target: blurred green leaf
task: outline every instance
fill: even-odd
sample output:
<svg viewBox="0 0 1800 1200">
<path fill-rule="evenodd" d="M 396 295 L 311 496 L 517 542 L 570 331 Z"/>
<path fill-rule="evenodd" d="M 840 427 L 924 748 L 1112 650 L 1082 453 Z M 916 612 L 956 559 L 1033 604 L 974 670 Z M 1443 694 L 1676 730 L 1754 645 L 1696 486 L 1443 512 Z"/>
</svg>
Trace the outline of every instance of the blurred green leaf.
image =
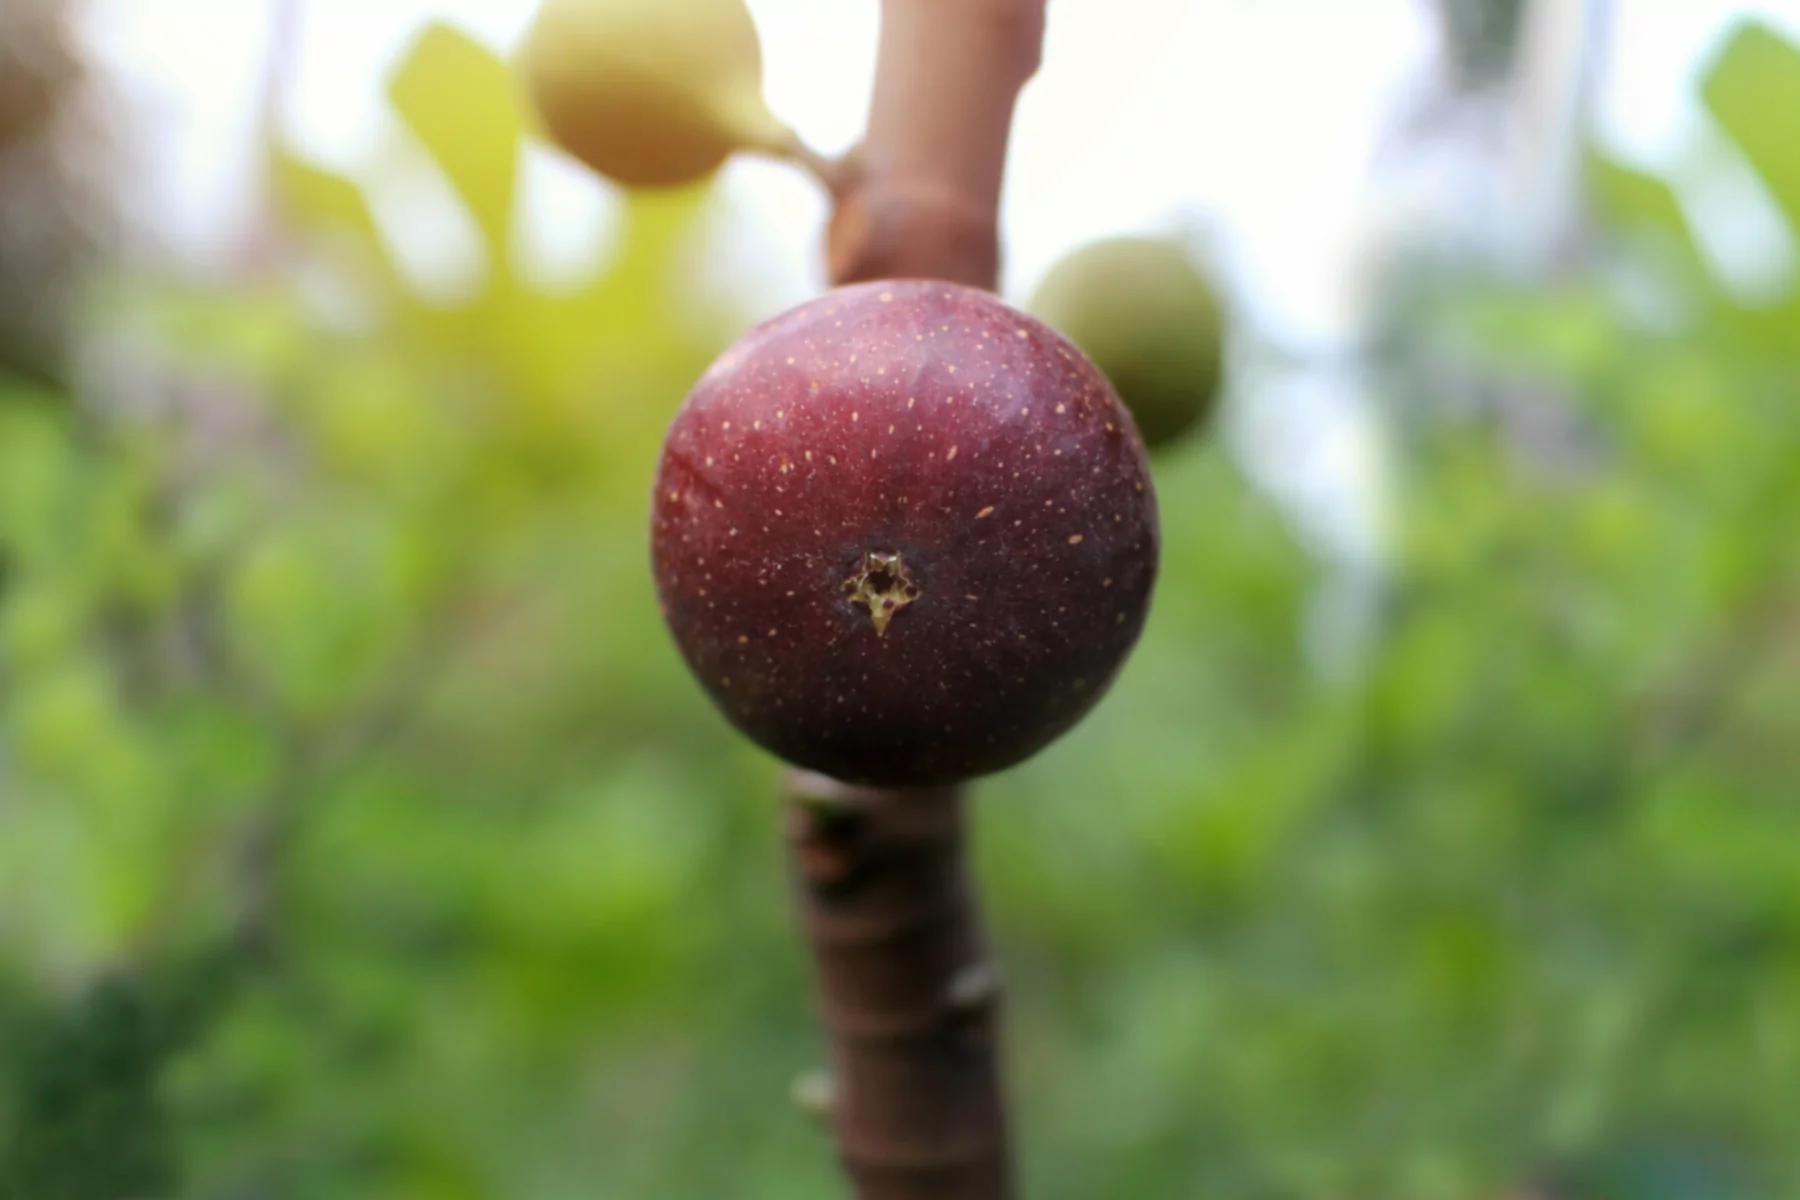
<svg viewBox="0 0 1800 1200">
<path fill-rule="evenodd" d="M 1710 66 L 1701 84 L 1701 94 L 1712 114 L 1749 159 L 1792 224 L 1800 224 L 1800 147 L 1795 144 L 1785 115 L 1800 105 L 1800 50 L 1769 26 L 1755 20 L 1742 23 Z"/>
<path fill-rule="evenodd" d="M 435 21 L 427 26 L 404 55 L 389 83 L 388 96 L 401 118 L 432 154 L 485 234 L 490 267 L 496 279 L 510 278 L 510 247 L 519 152 L 526 127 L 522 107 L 508 67 L 497 55 L 450 25 Z"/>
<path fill-rule="evenodd" d="M 359 235 L 373 247 L 379 246 L 379 235 L 364 193 L 355 183 L 341 176 L 307 163 L 284 147 L 275 145 L 268 147 L 268 159 L 276 195 L 292 217 L 310 225 L 321 226 L 338 226 Z"/>
<path fill-rule="evenodd" d="M 1608 228 L 1648 243 L 1653 251 L 1661 253 L 1690 286 L 1709 280 L 1709 271 L 1699 253 L 1688 220 L 1672 188 L 1663 178 L 1630 167 L 1599 152 L 1590 150 L 1585 159 L 1587 187 Z"/>
</svg>

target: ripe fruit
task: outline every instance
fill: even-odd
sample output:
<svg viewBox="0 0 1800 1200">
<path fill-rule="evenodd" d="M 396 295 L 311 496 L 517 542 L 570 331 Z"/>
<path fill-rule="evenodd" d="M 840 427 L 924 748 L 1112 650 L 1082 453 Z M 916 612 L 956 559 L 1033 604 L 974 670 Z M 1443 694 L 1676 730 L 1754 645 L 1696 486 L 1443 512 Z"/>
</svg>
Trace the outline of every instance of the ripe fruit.
<svg viewBox="0 0 1800 1200">
<path fill-rule="evenodd" d="M 1156 237 L 1121 237 L 1092 242 L 1071 252 L 1050 269 L 1030 302 L 1030 310 L 1080 346 L 1104 372 L 1132 412 L 1148 446 L 1164 446 L 1208 417 L 1215 405 L 1221 381 L 1222 313 L 1216 294 L 1177 242 Z"/>
<path fill-rule="evenodd" d="M 1157 570 L 1160 534 L 1143 442 L 1101 373 L 1054 330 L 983 291 L 918 279 L 846 286 L 761 324 L 712 364 L 674 419 L 664 447 L 653 503 L 653 561 L 662 610 L 685 658 L 717 705 L 746 735 L 785 760 L 850 782 L 878 786 L 933 786 L 1000 770 L 1036 752 L 1082 717 L 1104 692 L 1142 628 Z"/>
<path fill-rule="evenodd" d="M 795 145 L 794 133 L 768 110 L 761 93 L 761 51 L 756 29 L 742 0 L 545 0 L 523 42 L 518 64 L 528 96 L 553 140 L 593 169 L 626 187 L 661 187 L 694 182 L 715 170 L 736 150 L 789 153 Z"/>
</svg>

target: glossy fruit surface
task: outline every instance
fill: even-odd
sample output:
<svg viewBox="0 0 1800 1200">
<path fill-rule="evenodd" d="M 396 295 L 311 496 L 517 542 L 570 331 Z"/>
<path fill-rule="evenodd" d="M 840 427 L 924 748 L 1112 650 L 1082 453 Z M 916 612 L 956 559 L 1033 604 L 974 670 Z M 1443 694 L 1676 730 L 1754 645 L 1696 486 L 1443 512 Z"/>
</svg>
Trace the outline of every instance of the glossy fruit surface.
<svg viewBox="0 0 1800 1200">
<path fill-rule="evenodd" d="M 757 32 L 743 0 L 544 0 L 521 48 L 517 65 L 528 96 L 551 138 L 569 153 L 612 181 L 628 187 L 661 187 L 695 182 L 717 169 L 731 153 L 741 150 L 781 151 L 793 135 L 767 108 L 761 93 L 761 51 Z"/>
<path fill-rule="evenodd" d="M 1157 571 L 1159 539 L 1154 493 L 1140 436 L 1101 373 L 1056 331 L 982 291 L 931 281 L 884 281 L 841 288 L 755 327 L 708 370 L 671 423 L 653 501 L 653 563 L 662 609 L 684 657 L 714 701 L 740 730 L 782 759 L 850 782 L 886 786 L 942 784 L 999 770 L 1025 759 L 1081 719 L 1105 690 L 1142 629 Z"/>
<path fill-rule="evenodd" d="M 1030 310 L 1078 344 L 1107 376 L 1134 416 L 1147 445 L 1156 449 L 1204 423 L 1216 405 L 1222 377 L 1222 310 L 1214 290 L 1179 243 L 1161 237 L 1119 237 L 1092 242 L 1069 253 L 1048 272 L 1029 303 Z"/>
</svg>

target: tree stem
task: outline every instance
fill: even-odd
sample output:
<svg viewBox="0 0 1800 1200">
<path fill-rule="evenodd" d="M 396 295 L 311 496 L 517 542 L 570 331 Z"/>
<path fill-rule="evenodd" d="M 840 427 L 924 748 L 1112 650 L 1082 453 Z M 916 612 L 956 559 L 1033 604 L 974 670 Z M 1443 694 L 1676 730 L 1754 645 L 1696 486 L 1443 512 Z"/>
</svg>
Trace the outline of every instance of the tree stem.
<svg viewBox="0 0 1800 1200">
<path fill-rule="evenodd" d="M 999 976 L 985 943 L 966 863 L 964 789 L 883 790 L 854 788 L 806 772 L 789 772 L 787 828 L 804 925 L 814 959 L 833 1072 L 825 1111 L 859 1200 L 1006 1200 L 1013 1195 L 1012 1164 L 1002 1082 Z M 870 122 L 853 169 L 841 175 L 825 249 L 834 285 L 881 278 L 937 278 L 995 290 L 1000 264 L 998 214 L 1009 134 L 1018 93 L 1038 68 L 1046 0 L 885 0 Z"/>
<path fill-rule="evenodd" d="M 1010 128 L 1018 93 L 1040 64 L 1045 0 L 884 0 L 875 85 L 858 178 L 838 199 L 826 242 L 828 263 L 834 283 L 895 277 L 939 278 L 990 289 L 997 287 L 999 268 L 998 211 Z"/>
<path fill-rule="evenodd" d="M 830 1042 L 831 1085 L 824 1110 L 859 1200 L 996 1200 L 1011 1195 L 1011 1167 L 1000 1070 L 999 980 L 983 938 L 965 863 L 963 789 L 879 790 L 855 788 L 797 770 L 787 775 L 787 828 L 807 938 L 815 956 L 821 1011 Z"/>
</svg>

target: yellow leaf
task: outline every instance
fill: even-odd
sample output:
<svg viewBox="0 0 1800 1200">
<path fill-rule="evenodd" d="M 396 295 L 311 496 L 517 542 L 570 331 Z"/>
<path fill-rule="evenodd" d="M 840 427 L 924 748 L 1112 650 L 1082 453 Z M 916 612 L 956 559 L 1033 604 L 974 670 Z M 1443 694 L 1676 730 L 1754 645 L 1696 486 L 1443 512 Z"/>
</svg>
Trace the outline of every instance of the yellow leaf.
<svg viewBox="0 0 1800 1200">
<path fill-rule="evenodd" d="M 438 163 L 484 233 L 496 274 L 505 274 L 525 116 L 508 67 L 495 53 L 449 25 L 434 22 L 424 30 L 390 80 L 388 95 L 397 113 Z"/>
</svg>

